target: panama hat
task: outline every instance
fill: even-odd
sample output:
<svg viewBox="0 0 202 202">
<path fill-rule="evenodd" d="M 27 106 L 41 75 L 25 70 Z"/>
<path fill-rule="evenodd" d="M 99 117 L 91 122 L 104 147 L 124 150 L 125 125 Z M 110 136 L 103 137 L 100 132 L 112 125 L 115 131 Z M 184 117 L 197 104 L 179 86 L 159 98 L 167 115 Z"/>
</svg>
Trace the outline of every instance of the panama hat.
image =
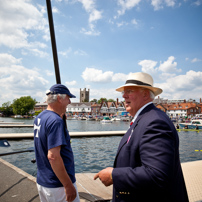
<svg viewBox="0 0 202 202">
<path fill-rule="evenodd" d="M 162 89 L 157 87 L 153 87 L 153 79 L 149 74 L 141 72 L 136 72 L 138 73 L 130 73 L 128 78 L 125 84 L 126 85 L 121 86 L 115 90 L 120 92 L 124 91 L 124 88 L 127 87 L 140 87 L 145 88 L 151 90 L 154 94 L 156 96 L 162 93 L 163 90 Z"/>
</svg>

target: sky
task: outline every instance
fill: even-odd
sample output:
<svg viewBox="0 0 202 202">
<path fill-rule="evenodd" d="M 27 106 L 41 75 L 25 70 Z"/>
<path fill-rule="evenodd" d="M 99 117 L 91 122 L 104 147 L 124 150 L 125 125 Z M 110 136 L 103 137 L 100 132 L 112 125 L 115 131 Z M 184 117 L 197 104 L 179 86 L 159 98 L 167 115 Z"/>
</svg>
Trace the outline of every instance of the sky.
<svg viewBox="0 0 202 202">
<path fill-rule="evenodd" d="M 129 73 L 142 72 L 150 73 L 154 80 L 154 87 L 163 88 L 163 93 L 159 96 L 164 99 L 193 99 L 199 102 L 202 97 L 202 0 L 53 0 L 51 1 L 61 82 L 76 96 L 71 102 L 80 102 L 80 89 L 90 89 L 90 100 L 104 98 L 124 101 L 120 92 L 114 90 L 124 84 L 128 77 Z M 10 102 L 23 96 L 30 96 L 38 102 L 45 102 L 45 91 L 56 83 L 56 79 L 53 58 L 46 4 L 46 0 L 0 0 L 0 107 L 3 103 Z"/>
</svg>

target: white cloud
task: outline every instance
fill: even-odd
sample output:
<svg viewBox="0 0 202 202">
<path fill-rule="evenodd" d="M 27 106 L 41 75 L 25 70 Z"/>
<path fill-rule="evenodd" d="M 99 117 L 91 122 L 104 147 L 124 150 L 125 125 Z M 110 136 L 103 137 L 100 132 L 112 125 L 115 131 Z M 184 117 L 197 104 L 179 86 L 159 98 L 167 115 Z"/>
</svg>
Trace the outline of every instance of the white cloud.
<svg viewBox="0 0 202 202">
<path fill-rule="evenodd" d="M 136 19 L 133 19 L 131 22 L 132 24 L 137 25 L 138 23 Z"/>
<path fill-rule="evenodd" d="M 193 5 L 198 6 L 200 6 L 202 3 L 200 0 L 196 0 L 198 1 L 193 2 Z"/>
<path fill-rule="evenodd" d="M 119 98 L 119 101 L 123 101 L 124 99 L 123 100 L 122 95 L 121 93 L 116 91 L 115 88 L 103 88 L 98 90 L 96 89 L 90 89 L 90 100 L 95 99 L 105 98 L 110 99 L 114 99 L 116 101 L 117 98 Z"/>
<path fill-rule="evenodd" d="M 162 63 L 160 65 L 158 69 L 159 69 L 159 71 L 170 73 L 168 72 L 180 72 L 181 70 L 182 69 L 177 69 L 177 62 L 174 62 L 175 59 L 174 56 L 170 56 L 167 61 L 165 61 Z"/>
<path fill-rule="evenodd" d="M 194 58 L 191 62 L 193 63 L 201 61 L 200 59 L 196 58 Z"/>
<path fill-rule="evenodd" d="M 76 55 L 86 56 L 88 54 L 84 51 L 79 49 L 80 50 L 74 51 L 75 56 Z"/>
<path fill-rule="evenodd" d="M 202 79 L 201 81 L 202 76 L 202 72 L 196 72 L 192 70 L 190 70 L 184 75 L 180 75 L 169 78 L 163 83 L 159 84 L 159 88 L 160 86 L 163 90 L 164 91 L 163 96 L 164 98 L 177 99 L 182 98 L 186 99 L 193 98 L 197 99 L 201 98 L 201 94 L 198 92 L 202 92 Z"/>
<path fill-rule="evenodd" d="M 100 70 L 93 68 L 89 68 L 87 67 L 82 74 L 82 77 L 85 81 L 98 83 L 101 82 L 111 82 L 112 80 L 113 73 L 112 71 L 108 71 L 104 72 L 101 70 Z"/>
<path fill-rule="evenodd" d="M 86 81 L 89 82 L 93 82 L 97 83 L 101 82 L 105 83 L 112 82 L 118 82 L 122 81 L 125 82 L 128 76 L 128 75 L 121 73 L 115 73 L 115 75 L 112 71 L 108 71 L 104 72 L 101 70 L 93 68 L 89 68 L 87 67 L 82 74 L 82 78 Z"/>
<path fill-rule="evenodd" d="M 83 33 L 87 35 L 92 35 L 96 36 L 101 34 L 100 33 L 99 31 L 95 31 L 95 27 L 93 23 L 94 23 L 98 20 L 102 19 L 102 11 L 98 11 L 95 7 L 95 1 L 93 0 L 78 0 L 78 2 L 82 3 L 83 6 L 86 11 L 89 15 L 89 20 L 88 18 L 89 24 L 89 26 L 90 30 L 88 31 L 84 28 L 82 28 L 81 33 Z"/>
<path fill-rule="evenodd" d="M 88 35 L 95 36 L 99 36 L 100 34 L 100 32 L 99 31 L 95 31 L 95 30 L 91 28 L 90 30 L 86 30 L 85 28 L 82 28 L 80 32 L 81 33 Z"/>
<path fill-rule="evenodd" d="M 125 82 L 127 79 L 128 75 L 121 73 L 117 73 L 113 75 L 112 80 L 113 82 L 117 82 L 121 81 Z"/>
<path fill-rule="evenodd" d="M 59 13 L 59 10 L 55 7 L 52 8 L 52 13 Z"/>
<path fill-rule="evenodd" d="M 18 0 L 11 0 L 7 1 L 1 1 L 0 12 L 0 44 L 13 49 L 20 48 L 22 48 L 27 49 L 31 51 L 39 48 L 43 48 L 46 47 L 45 44 L 36 42 L 37 41 L 31 42 L 28 41 L 32 38 L 33 40 L 34 34 L 30 32 L 41 31 L 43 34 L 43 32 L 47 27 L 47 20 L 43 17 L 43 13 L 30 3 L 30 1 Z"/>
<path fill-rule="evenodd" d="M 77 84 L 78 83 L 74 80 L 75 81 L 66 82 L 64 83 L 68 86 L 66 87 L 70 86 L 73 86 Z"/>
<path fill-rule="evenodd" d="M 157 68 L 154 67 L 158 64 L 157 63 L 156 61 L 148 60 L 143 60 L 138 63 L 141 67 L 142 65 L 142 71 L 150 74 L 155 74 L 157 72 Z"/>
<path fill-rule="evenodd" d="M 115 24 L 117 24 L 117 27 L 120 27 L 126 25 L 124 26 L 128 25 L 128 23 L 123 21 Z"/>
<path fill-rule="evenodd" d="M 177 69 L 177 62 L 174 62 L 175 58 L 174 56 L 170 56 L 170 58 L 169 56 L 166 62 L 165 60 L 162 64 L 160 61 L 160 65 L 161 66 L 157 67 L 157 61 L 147 60 L 143 60 L 138 63 L 141 67 L 142 65 L 142 71 L 150 74 L 154 77 L 157 78 L 157 75 L 159 75 L 159 78 L 163 79 L 174 76 L 175 74 L 175 73 L 183 71 L 181 69 Z"/>
<path fill-rule="evenodd" d="M 49 70 L 45 70 L 46 75 L 49 76 L 53 76 L 54 74 L 54 72 Z"/>
<path fill-rule="evenodd" d="M 27 1 L 19 0 L 10 0 L 8 1 L 1 1 L 0 14 L 0 45 L 3 45 L 12 48 L 28 48 L 32 47 L 36 44 L 35 43 L 31 44 L 28 42 L 29 35 L 28 30 L 39 30 L 43 31 L 43 30 L 47 24 L 46 20 L 43 17 L 42 13 L 35 7 Z"/>
<path fill-rule="evenodd" d="M 119 15 L 124 15 L 127 9 L 128 10 L 129 10 L 133 8 L 138 5 L 141 0 L 118 0 L 118 4 L 121 8 L 122 9 L 118 10 L 118 15 L 121 16 Z"/>
<path fill-rule="evenodd" d="M 59 54 L 65 57 L 68 57 L 71 52 L 72 52 L 72 48 L 70 46 L 67 50 L 63 51 L 59 51 Z"/>
<path fill-rule="evenodd" d="M 0 87 L 1 85 L 0 92 L 0 100 L 1 104 L 8 101 L 13 101 L 13 99 L 18 98 L 22 96 L 30 96 L 33 98 L 37 98 L 36 96 L 38 92 L 43 91 L 44 87 L 48 84 L 48 81 L 43 78 L 40 73 L 40 72 L 35 69 L 29 69 L 21 65 L 21 59 L 18 59 L 8 54 L 0 54 Z"/>
<path fill-rule="evenodd" d="M 165 0 L 165 2 L 168 7 L 172 7 L 175 6 L 175 0 Z"/>
<path fill-rule="evenodd" d="M 162 4 L 162 0 L 152 0 L 151 3 L 154 8 L 154 10 L 158 10 L 163 8 Z"/>
<path fill-rule="evenodd" d="M 165 4 L 165 6 L 172 7 L 176 6 L 175 5 L 175 0 L 151 0 L 151 4 L 154 8 L 154 10 L 158 10 L 163 9 L 163 5 Z"/>
<path fill-rule="evenodd" d="M 20 64 L 22 59 L 21 58 L 19 59 L 16 58 L 11 55 L 10 55 L 6 53 L 2 53 L 1 55 L 0 53 L 0 67 L 7 66 L 14 64 Z"/>
</svg>

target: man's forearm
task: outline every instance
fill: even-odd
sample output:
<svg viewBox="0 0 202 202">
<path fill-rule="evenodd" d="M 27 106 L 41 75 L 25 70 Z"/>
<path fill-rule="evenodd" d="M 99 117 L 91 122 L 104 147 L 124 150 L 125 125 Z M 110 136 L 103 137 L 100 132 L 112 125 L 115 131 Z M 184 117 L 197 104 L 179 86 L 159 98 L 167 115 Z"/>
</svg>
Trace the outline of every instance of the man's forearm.
<svg viewBox="0 0 202 202">
<path fill-rule="evenodd" d="M 63 161 L 61 157 L 57 157 L 56 159 L 50 160 L 49 161 L 54 172 L 60 181 L 62 183 L 64 187 L 66 187 L 72 184 L 71 180 L 67 172 L 66 171 Z"/>
</svg>

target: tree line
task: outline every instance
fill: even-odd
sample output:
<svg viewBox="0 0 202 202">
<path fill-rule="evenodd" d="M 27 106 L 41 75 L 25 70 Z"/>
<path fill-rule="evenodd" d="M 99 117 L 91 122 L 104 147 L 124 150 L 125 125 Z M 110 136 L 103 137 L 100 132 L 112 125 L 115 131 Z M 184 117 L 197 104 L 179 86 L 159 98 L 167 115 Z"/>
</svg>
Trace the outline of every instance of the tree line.
<svg viewBox="0 0 202 202">
<path fill-rule="evenodd" d="M 30 110 L 33 110 L 36 103 L 37 103 L 35 99 L 31 98 L 31 96 L 26 96 L 15 99 L 14 99 L 12 104 L 10 101 L 2 104 L 2 107 L 0 107 L 0 111 L 4 117 L 5 116 L 8 117 L 14 115 L 20 115 L 24 116 L 25 115 L 29 115 Z"/>
<path fill-rule="evenodd" d="M 26 115 L 30 115 L 30 111 L 34 109 L 35 104 L 37 103 L 35 99 L 34 99 L 30 96 L 26 96 L 15 99 L 14 99 L 12 103 L 9 101 L 5 103 L 2 104 L 2 107 L 0 107 L 0 112 L 1 112 L 3 116 L 8 117 L 14 115 L 22 115 L 22 116 Z M 103 102 L 116 102 L 112 99 L 102 98 L 98 99 L 100 100 L 94 99 L 89 102 L 93 102 L 97 104 L 101 104 Z M 36 115 L 41 112 L 35 112 L 35 116 Z"/>
</svg>

